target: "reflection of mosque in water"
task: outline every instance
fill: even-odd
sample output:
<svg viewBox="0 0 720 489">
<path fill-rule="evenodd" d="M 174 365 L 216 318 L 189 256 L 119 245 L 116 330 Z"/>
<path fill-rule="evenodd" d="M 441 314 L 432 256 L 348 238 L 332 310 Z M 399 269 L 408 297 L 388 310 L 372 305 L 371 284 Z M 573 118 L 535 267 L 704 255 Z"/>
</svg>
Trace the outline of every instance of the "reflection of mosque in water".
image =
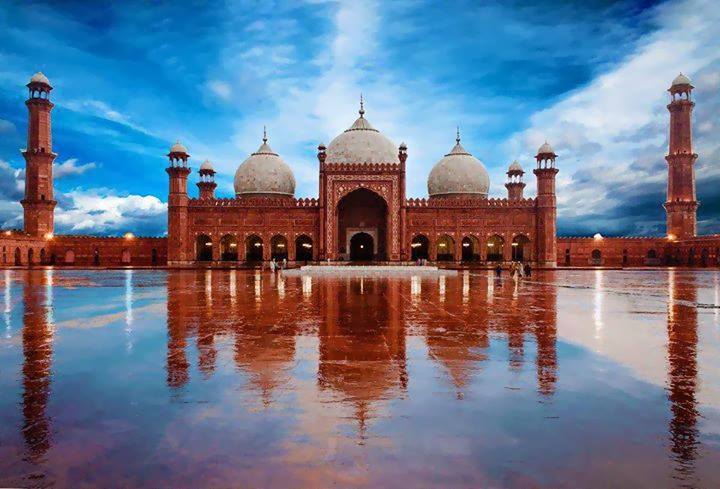
<svg viewBox="0 0 720 489">
<path fill-rule="evenodd" d="M 528 336 L 535 340 L 538 393 L 548 396 L 554 394 L 557 370 L 555 289 L 551 287 L 540 296 L 531 294 L 520 303 L 517 292 L 509 282 L 489 280 L 485 275 L 464 275 L 461 280 L 440 278 L 436 281 L 413 279 L 378 280 L 358 279 L 318 280 L 308 277 L 287 279 L 259 273 L 249 274 L 232 271 L 225 274 L 189 271 L 170 274 L 168 282 L 168 348 L 167 357 L 168 385 L 176 389 L 188 383 L 190 366 L 187 358 L 188 338 L 194 338 L 198 353 L 198 370 L 208 377 L 215 370 L 217 337 L 234 337 L 234 362 L 239 369 L 248 375 L 250 385 L 262 393 L 264 404 L 272 402 L 273 391 L 285 385 L 295 360 L 297 335 L 318 336 L 317 384 L 322 391 L 336 394 L 353 405 L 359 425 L 363 425 L 373 402 L 404 396 L 409 381 L 406 365 L 406 337 L 423 336 L 430 356 L 447 374 L 447 378 L 459 398 L 488 357 L 490 335 L 507 336 L 510 368 L 519 372 L 525 360 L 525 341 Z M 486 295 L 468 292 L 480 288 L 487 291 Z"/>
<path fill-rule="evenodd" d="M 409 379 L 406 340 L 414 336 L 423 337 L 430 357 L 442 367 L 458 398 L 462 398 L 490 354 L 490 337 L 507 339 L 509 370 L 520 371 L 526 362 L 526 341 L 534 338 L 537 391 L 546 398 L 555 394 L 558 364 L 556 348 L 556 288 L 550 285 L 535 284 L 543 290 L 519 295 L 511 281 L 495 281 L 483 275 L 465 275 L 460 279 L 378 281 L 353 279 L 315 281 L 307 277 L 292 280 L 257 274 L 190 271 L 168 274 L 167 297 L 167 385 L 177 394 L 189 381 L 192 368 L 187 354 L 193 340 L 198 352 L 198 370 L 205 378 L 213 375 L 224 345 L 232 343 L 232 361 L 248 378 L 248 389 L 257 392 L 263 404 L 268 407 L 292 379 L 298 335 L 318 336 L 317 386 L 352 408 L 361 434 L 379 402 L 408 395 Z M 682 476 L 691 478 L 698 453 L 697 350 L 697 286 L 693 276 L 670 274 L 667 320 L 668 342 L 668 386 L 671 415 L 669 426 L 670 451 Z M 24 420 L 20 428 L 27 450 L 26 460 L 34 464 L 43 459 L 53 443 L 50 413 L 54 327 L 52 313 L 53 270 L 22 272 L 23 325 L 22 412 Z M 11 304 L 13 291 L 10 271 L 5 274 L 5 304 Z"/>
<path fill-rule="evenodd" d="M 22 403 L 23 420 L 22 433 L 27 449 L 27 460 L 33 463 L 40 463 L 51 446 L 51 423 L 47 412 L 47 408 L 51 393 L 52 365 L 54 327 L 52 316 L 52 271 L 23 272 L 24 283 L 22 296 L 23 300 L 23 326 L 22 337 L 24 361 L 22 371 L 23 384 Z M 10 277 L 6 270 L 6 304 L 10 302 Z"/>
<path fill-rule="evenodd" d="M 683 479 L 692 477 L 699 444 L 697 424 L 699 414 L 696 396 L 698 371 L 697 364 L 698 323 L 697 300 L 697 286 L 694 275 L 678 275 L 673 269 L 669 274 L 669 295 L 667 319 L 668 343 L 668 382 L 669 398 L 672 415 L 669 428 L 671 449 L 677 463 L 676 469 Z"/>
</svg>

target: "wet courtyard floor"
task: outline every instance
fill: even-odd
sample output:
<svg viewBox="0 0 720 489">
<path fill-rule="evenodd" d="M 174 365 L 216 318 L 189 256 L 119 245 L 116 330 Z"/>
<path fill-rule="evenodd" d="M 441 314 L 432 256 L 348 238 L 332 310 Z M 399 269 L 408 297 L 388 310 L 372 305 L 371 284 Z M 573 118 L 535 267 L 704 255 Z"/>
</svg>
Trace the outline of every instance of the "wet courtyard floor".
<svg viewBox="0 0 720 489">
<path fill-rule="evenodd" d="M 715 271 L 541 271 L 520 283 L 475 271 L 439 277 L 285 277 L 250 271 L 0 271 L 0 486 L 30 487 L 620 487 L 719 487 L 720 475 L 720 274 Z"/>
</svg>

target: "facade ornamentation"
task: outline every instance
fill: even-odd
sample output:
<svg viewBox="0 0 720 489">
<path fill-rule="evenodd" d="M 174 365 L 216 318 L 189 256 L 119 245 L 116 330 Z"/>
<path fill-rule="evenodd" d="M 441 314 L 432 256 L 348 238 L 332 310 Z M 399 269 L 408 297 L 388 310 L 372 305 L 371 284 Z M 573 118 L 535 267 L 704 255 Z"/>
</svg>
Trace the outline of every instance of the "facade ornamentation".
<svg viewBox="0 0 720 489">
<path fill-rule="evenodd" d="M 516 260 L 547 268 L 560 266 L 715 265 L 720 264 L 720 236 L 696 236 L 696 214 L 699 203 L 696 196 L 691 125 L 693 87 L 688 77 L 680 74 L 670 86 L 670 138 L 668 155 L 667 226 L 666 237 L 602 238 L 557 238 L 556 153 L 547 141 L 538 149 L 533 170 L 537 183 L 537 196 L 525 197 L 525 172 L 518 160 L 509 165 L 506 184 L 507 198 L 488 198 L 489 176 L 482 163 L 460 144 L 459 129 L 453 149 L 438 161 L 428 177 L 429 198 L 406 198 L 407 144 L 397 146 L 367 121 L 362 101 L 358 119 L 327 146 L 318 144 L 319 197 L 296 199 L 293 170 L 270 147 L 265 132 L 261 146 L 237 168 L 234 198 L 216 198 L 215 168 L 207 159 L 198 167 L 198 197 L 189 197 L 190 153 L 178 140 L 168 151 L 168 238 L 141 238 L 129 233 L 120 238 L 54 235 L 53 154 L 51 128 L 50 80 L 39 72 L 27 83 L 29 120 L 27 148 L 22 152 L 26 162 L 23 232 L 5 231 L 0 236 L 3 264 L 23 266 L 37 264 L 95 266 L 232 266 L 269 260 L 308 261 L 366 261 L 395 262 L 420 260 L 486 264 Z"/>
</svg>

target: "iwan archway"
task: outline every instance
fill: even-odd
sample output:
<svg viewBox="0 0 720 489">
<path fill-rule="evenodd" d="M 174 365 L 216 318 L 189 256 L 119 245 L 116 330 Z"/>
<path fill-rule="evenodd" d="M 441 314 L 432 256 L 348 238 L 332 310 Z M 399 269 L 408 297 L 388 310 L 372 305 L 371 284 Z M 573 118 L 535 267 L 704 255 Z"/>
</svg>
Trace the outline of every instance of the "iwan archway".
<svg viewBox="0 0 720 489">
<path fill-rule="evenodd" d="M 386 260 L 387 254 L 387 230 L 388 208 L 384 199 L 376 193 L 363 187 L 351 192 L 343 197 L 338 203 L 337 209 L 338 223 L 337 243 L 339 256 L 344 260 L 367 261 L 379 261 Z"/>
</svg>

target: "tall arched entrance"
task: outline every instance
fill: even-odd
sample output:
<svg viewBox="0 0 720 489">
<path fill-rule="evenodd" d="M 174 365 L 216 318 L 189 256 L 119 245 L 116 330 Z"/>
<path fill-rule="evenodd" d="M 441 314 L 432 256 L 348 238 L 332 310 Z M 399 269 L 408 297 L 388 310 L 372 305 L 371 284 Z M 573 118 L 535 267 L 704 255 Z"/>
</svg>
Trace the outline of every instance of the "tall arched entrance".
<svg viewBox="0 0 720 489">
<path fill-rule="evenodd" d="M 349 193 L 340 200 L 337 208 L 338 224 L 337 243 L 339 255 L 342 259 L 361 260 L 365 261 L 376 260 L 385 260 L 387 255 L 387 221 L 388 209 L 385 200 L 373 191 L 364 188 L 360 188 Z"/>
<path fill-rule="evenodd" d="M 356 232 L 350 239 L 350 248 L 349 257 L 351 261 L 372 261 L 374 254 L 374 239 L 370 234 L 363 232 Z"/>
</svg>

